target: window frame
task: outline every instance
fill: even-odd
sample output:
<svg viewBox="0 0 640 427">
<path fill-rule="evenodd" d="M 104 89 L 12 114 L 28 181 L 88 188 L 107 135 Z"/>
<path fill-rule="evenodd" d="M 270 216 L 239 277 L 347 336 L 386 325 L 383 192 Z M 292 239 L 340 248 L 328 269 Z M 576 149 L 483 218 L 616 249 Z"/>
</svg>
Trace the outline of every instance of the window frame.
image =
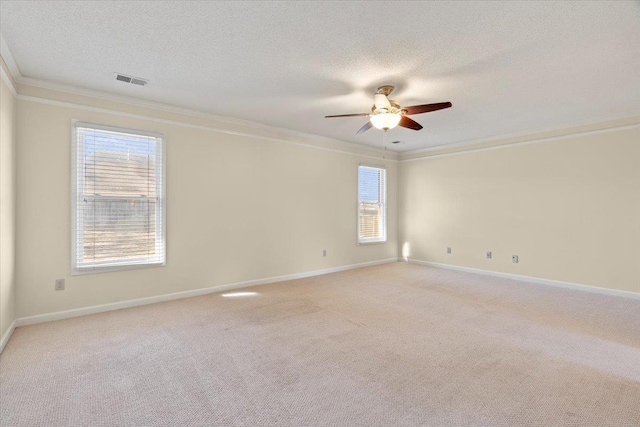
<svg viewBox="0 0 640 427">
<path fill-rule="evenodd" d="M 358 245 L 362 245 L 383 244 L 387 242 L 387 194 L 388 190 L 387 179 L 387 166 L 360 162 L 358 165 L 356 173 L 357 180 L 356 181 L 356 216 L 357 220 L 356 225 L 356 240 Z M 382 237 L 371 239 L 372 238 L 361 239 L 360 232 L 360 196 L 359 192 L 360 172 L 360 167 L 364 167 L 378 169 L 384 171 L 384 187 L 382 190 L 382 199 L 380 203 L 381 207 L 382 221 Z"/>
<path fill-rule="evenodd" d="M 137 129 L 93 123 L 72 118 L 71 129 L 71 196 L 71 275 L 79 275 L 157 267 L 165 266 L 167 257 L 166 249 L 167 245 L 166 216 L 166 139 L 163 133 Z M 77 262 L 77 256 L 78 242 L 77 238 L 78 214 L 78 205 L 82 195 L 77 192 L 79 181 L 84 176 L 83 171 L 78 171 L 78 154 L 84 152 L 84 144 L 80 151 L 77 138 L 78 134 L 78 128 L 86 128 L 111 132 L 116 132 L 156 138 L 160 142 L 156 146 L 156 171 L 161 170 L 161 179 L 156 179 L 156 199 L 160 200 L 161 216 L 156 215 L 156 247 L 162 248 L 163 254 L 162 261 L 145 263 L 105 262 L 85 267 L 78 267 Z M 126 199 L 130 196 L 115 196 L 116 199 Z M 161 227 L 157 226 L 158 219 L 162 222 Z"/>
</svg>

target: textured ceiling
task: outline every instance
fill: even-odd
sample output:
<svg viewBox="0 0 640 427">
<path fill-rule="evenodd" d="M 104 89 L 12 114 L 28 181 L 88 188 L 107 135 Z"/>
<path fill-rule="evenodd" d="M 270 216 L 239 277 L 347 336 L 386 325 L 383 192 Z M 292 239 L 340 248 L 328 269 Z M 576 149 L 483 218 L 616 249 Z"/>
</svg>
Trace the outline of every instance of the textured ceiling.
<svg viewBox="0 0 640 427">
<path fill-rule="evenodd" d="M 403 140 L 393 149 L 408 150 L 545 129 L 640 112 L 640 2 L 365 2 L 102 2 L 20 2 L 0 1 L 0 28 L 22 75 L 135 97 L 369 145 L 381 145 L 381 132 L 374 129 L 359 137 L 354 134 L 364 124 L 364 118 L 324 119 L 325 114 L 368 112 L 374 89 L 383 83 L 397 86 L 392 98 L 404 105 L 451 101 L 454 108 L 413 117 L 426 128 L 419 132 L 400 128 L 389 131 L 389 140 Z M 150 79 L 151 83 L 144 88 L 114 81 L 114 71 Z"/>
</svg>

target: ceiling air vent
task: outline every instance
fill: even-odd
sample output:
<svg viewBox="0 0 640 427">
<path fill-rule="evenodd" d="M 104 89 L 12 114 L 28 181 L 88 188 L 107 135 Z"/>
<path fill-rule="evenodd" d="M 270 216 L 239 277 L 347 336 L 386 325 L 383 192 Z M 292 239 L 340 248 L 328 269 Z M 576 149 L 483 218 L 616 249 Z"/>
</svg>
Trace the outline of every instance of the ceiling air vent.
<svg viewBox="0 0 640 427">
<path fill-rule="evenodd" d="M 134 77 L 118 73 L 116 73 L 116 80 L 141 86 L 144 86 L 149 83 L 149 80 L 141 78 Z"/>
<path fill-rule="evenodd" d="M 132 78 L 131 81 L 132 84 L 134 84 L 142 86 L 146 85 L 148 82 L 147 80 L 143 79 L 136 78 Z"/>
</svg>

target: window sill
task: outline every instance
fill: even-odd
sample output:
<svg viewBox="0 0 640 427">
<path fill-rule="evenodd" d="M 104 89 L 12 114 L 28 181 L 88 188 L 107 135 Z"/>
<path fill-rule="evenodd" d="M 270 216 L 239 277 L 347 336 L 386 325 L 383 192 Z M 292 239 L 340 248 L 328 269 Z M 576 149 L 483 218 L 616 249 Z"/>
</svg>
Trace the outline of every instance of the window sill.
<svg viewBox="0 0 640 427">
<path fill-rule="evenodd" d="M 103 273 L 123 271 L 152 268 L 162 267 L 166 266 L 166 261 L 161 263 L 146 264 L 130 265 L 94 267 L 80 268 L 71 268 L 71 275 L 74 276 Z"/>
<path fill-rule="evenodd" d="M 385 240 L 373 241 L 358 242 L 358 245 L 372 245 L 388 243 L 387 242 L 386 238 Z"/>
</svg>

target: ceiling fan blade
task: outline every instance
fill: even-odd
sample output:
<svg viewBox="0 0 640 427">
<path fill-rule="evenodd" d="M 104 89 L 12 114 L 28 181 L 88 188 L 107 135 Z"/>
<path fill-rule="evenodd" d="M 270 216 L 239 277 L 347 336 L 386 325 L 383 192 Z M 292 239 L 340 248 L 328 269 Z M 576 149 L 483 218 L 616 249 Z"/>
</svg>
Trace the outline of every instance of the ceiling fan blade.
<svg viewBox="0 0 640 427">
<path fill-rule="evenodd" d="M 371 122 L 369 121 L 357 131 L 357 134 L 360 134 L 365 132 L 373 126 Z"/>
<path fill-rule="evenodd" d="M 326 118 L 330 118 L 349 117 L 368 116 L 369 116 L 369 113 L 357 113 L 356 114 L 352 114 L 334 115 L 330 115 L 324 117 Z"/>
<path fill-rule="evenodd" d="M 374 96 L 374 104 L 376 109 L 385 109 L 389 110 L 391 107 L 389 100 L 385 94 L 381 93 L 376 93 Z"/>
<path fill-rule="evenodd" d="M 398 125 L 399 126 L 415 130 L 420 130 L 424 127 L 412 119 L 408 117 L 404 116 L 402 116 Z"/>
<path fill-rule="evenodd" d="M 452 106 L 451 102 L 444 102 L 438 103 L 419 105 L 406 107 L 401 108 L 405 111 L 405 115 L 411 115 L 425 113 L 439 110 L 449 108 Z"/>
</svg>

